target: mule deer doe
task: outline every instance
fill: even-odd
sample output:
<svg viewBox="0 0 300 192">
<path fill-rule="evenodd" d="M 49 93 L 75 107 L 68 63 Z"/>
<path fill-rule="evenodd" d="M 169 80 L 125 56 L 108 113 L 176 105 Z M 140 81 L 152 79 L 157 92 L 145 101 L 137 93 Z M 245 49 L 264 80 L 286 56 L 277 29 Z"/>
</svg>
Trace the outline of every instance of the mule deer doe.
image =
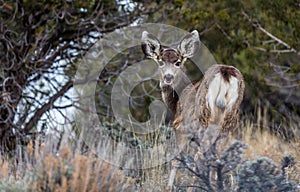
<svg viewBox="0 0 300 192">
<path fill-rule="evenodd" d="M 199 33 L 195 30 L 184 37 L 176 48 L 167 47 L 163 47 L 158 39 L 153 35 L 145 31 L 142 34 L 142 50 L 147 57 L 152 59 L 159 65 L 160 81 L 160 86 L 163 100 L 167 106 L 168 110 L 172 112 L 174 116 L 173 124 L 175 131 L 184 132 L 184 129 L 188 129 L 192 122 L 194 122 L 192 127 L 197 129 L 206 128 L 210 125 L 214 124 L 221 127 L 221 131 L 230 131 L 237 126 L 239 115 L 239 109 L 243 96 L 245 86 L 242 75 L 239 70 L 232 66 L 216 64 L 210 67 L 205 73 L 203 79 L 193 84 L 190 83 L 185 73 L 184 63 L 189 58 L 193 57 L 200 45 Z M 173 168 L 170 179 L 169 185 L 172 185 L 175 173 Z"/>
</svg>

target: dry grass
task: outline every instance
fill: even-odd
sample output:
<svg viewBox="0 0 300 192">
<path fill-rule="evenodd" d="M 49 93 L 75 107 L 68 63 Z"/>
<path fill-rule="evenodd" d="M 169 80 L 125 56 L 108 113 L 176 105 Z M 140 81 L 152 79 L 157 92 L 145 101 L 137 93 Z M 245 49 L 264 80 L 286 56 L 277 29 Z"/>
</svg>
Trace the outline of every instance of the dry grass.
<svg viewBox="0 0 300 192">
<path fill-rule="evenodd" d="M 298 138 L 288 141 L 277 135 L 270 133 L 268 126 L 267 115 L 265 111 L 261 115 L 260 110 L 257 118 L 257 122 L 252 122 L 248 120 L 242 123 L 239 130 L 237 134 L 238 136 L 233 136 L 229 137 L 227 141 L 225 141 L 221 147 L 220 151 L 227 148 L 229 144 L 231 144 L 238 137 L 240 141 L 244 142 L 248 147 L 244 152 L 243 158 L 246 159 L 253 160 L 262 157 L 266 157 L 272 160 L 280 167 L 282 158 L 289 155 L 294 156 L 296 160 L 296 164 L 294 166 L 287 169 L 286 172 L 287 179 L 293 180 L 297 184 L 300 186 L 300 138 Z M 147 189 L 152 186 L 156 186 L 156 191 L 164 191 L 167 184 L 170 170 L 170 164 L 166 165 L 160 166 L 148 171 L 148 176 L 145 181 L 141 190 L 144 191 L 152 191 Z M 179 185 L 187 185 L 191 184 L 192 178 L 186 170 L 178 170 L 175 183 Z M 296 127 L 298 125 L 289 125 L 292 127 Z"/>
<path fill-rule="evenodd" d="M 300 140 L 298 139 L 291 141 L 285 141 L 281 138 L 271 133 L 265 129 L 259 130 L 256 125 L 251 124 L 247 124 L 249 125 L 244 126 L 244 132 L 243 136 L 241 140 L 248 145 L 247 149 L 244 156 L 246 158 L 252 159 L 256 159 L 263 156 L 272 159 L 277 165 L 281 165 L 281 160 L 284 156 L 293 155 L 296 159 L 296 164 L 292 167 L 287 170 L 287 177 L 292 180 L 296 181 L 296 183 L 300 184 Z"/>
<path fill-rule="evenodd" d="M 137 191 L 164 191 L 167 184 L 170 171 L 170 163 L 163 164 L 152 168 L 142 170 L 134 179 L 128 176 L 128 172 L 121 171 L 116 167 L 94 156 L 92 152 L 87 155 L 83 155 L 77 151 L 72 151 L 70 145 L 64 145 L 57 154 L 52 153 L 46 145 L 38 146 L 34 146 L 31 142 L 27 147 L 26 154 L 18 164 L 13 160 L 3 159 L 0 163 L 0 191 L 134 191 L 137 186 Z M 280 165 L 282 157 L 292 154 L 296 159 L 296 165 L 290 168 L 286 171 L 287 177 L 300 185 L 300 140 L 296 139 L 292 141 L 284 141 L 264 128 L 269 126 L 264 116 L 257 117 L 264 124 L 260 126 L 256 123 L 249 121 L 242 122 L 240 130 L 241 132 L 240 140 L 248 145 L 248 149 L 244 151 L 244 159 L 256 159 L 263 156 L 272 159 L 276 164 Z M 175 183 L 190 183 L 191 177 L 186 170 L 179 170 L 177 174 Z M 232 142 L 235 138 L 229 138 L 228 143 Z M 226 148 L 226 144 L 222 147 Z"/>
<path fill-rule="evenodd" d="M 273 160 L 280 167 L 281 160 L 284 156 L 291 155 L 296 157 L 296 162 L 295 166 L 287 169 L 286 172 L 287 178 L 292 180 L 300 185 L 300 143 L 294 142 L 285 142 L 276 136 L 271 134 L 267 131 L 254 131 L 252 125 L 248 125 L 250 126 L 244 127 L 245 133 L 241 139 L 245 143 L 249 146 L 246 150 L 243 157 L 246 159 L 254 160 L 260 157 L 267 157 Z M 164 191 L 167 184 L 170 171 L 170 164 L 159 166 L 150 170 L 146 170 L 146 177 L 144 182 L 141 188 L 141 191 L 151 191 L 152 186 L 156 186 L 154 191 Z M 191 184 L 192 178 L 191 174 L 186 170 L 181 169 L 177 171 L 175 183 L 179 185 L 185 186 Z M 230 143 L 234 140 L 233 137 L 226 142 Z M 225 145 L 221 147 L 225 148 L 229 145 Z"/>
<path fill-rule="evenodd" d="M 88 155 L 82 155 L 77 150 L 74 154 L 68 145 L 59 150 L 58 156 L 52 153 L 44 153 L 44 146 L 41 147 L 35 146 L 35 148 L 40 150 L 33 150 L 34 147 L 31 142 L 27 147 L 27 154 L 26 161 L 22 163 L 18 163 L 17 168 L 15 164 L 9 164 L 10 161 L 4 160 L 0 165 L 0 191 L 56 191 L 60 192 L 73 191 L 134 191 L 134 180 L 123 176 L 121 171 L 120 171 L 114 166 L 94 156 L 92 152 Z"/>
</svg>

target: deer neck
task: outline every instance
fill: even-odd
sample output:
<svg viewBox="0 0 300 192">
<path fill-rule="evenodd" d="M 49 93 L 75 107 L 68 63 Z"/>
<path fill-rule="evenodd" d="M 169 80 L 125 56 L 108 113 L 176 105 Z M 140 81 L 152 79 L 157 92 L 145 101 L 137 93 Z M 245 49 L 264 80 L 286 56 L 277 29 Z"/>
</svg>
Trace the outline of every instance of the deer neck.
<svg viewBox="0 0 300 192">
<path fill-rule="evenodd" d="M 169 111 L 174 115 L 176 114 L 177 103 L 179 102 L 179 98 L 183 90 L 191 83 L 187 76 L 186 76 L 184 72 L 181 73 L 183 74 L 180 74 L 176 81 L 173 85 L 169 85 L 163 84 L 160 85 L 162 93 L 162 98 L 164 102 L 167 106 Z"/>
</svg>

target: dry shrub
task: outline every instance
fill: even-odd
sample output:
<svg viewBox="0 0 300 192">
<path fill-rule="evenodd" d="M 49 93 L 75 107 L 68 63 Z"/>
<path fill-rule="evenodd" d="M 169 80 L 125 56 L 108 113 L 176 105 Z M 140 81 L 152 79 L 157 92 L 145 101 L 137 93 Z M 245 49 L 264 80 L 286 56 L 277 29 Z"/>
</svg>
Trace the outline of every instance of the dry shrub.
<svg viewBox="0 0 300 192">
<path fill-rule="evenodd" d="M 0 191 L 11 191 L 20 190 L 20 185 L 14 185 L 15 182 L 23 183 L 22 191 L 57 191 L 61 192 L 68 191 L 134 191 L 134 182 L 131 178 L 126 178 L 118 168 L 96 157 L 92 152 L 88 155 L 84 155 L 77 151 L 73 152 L 68 145 L 64 147 L 56 154 L 50 153 L 44 153 L 42 145 L 41 150 L 37 150 L 38 146 L 33 147 L 31 142 L 27 148 L 27 155 L 26 162 L 21 165 L 19 163 L 17 172 L 23 173 L 23 177 L 15 178 L 17 177 L 10 178 L 8 173 L 12 172 L 12 166 L 8 164 L 8 161 L 5 161 L 0 164 Z"/>
<path fill-rule="evenodd" d="M 242 126 L 240 130 L 242 136 L 241 141 L 247 144 L 248 148 L 245 151 L 244 157 L 252 160 L 256 159 L 260 157 L 266 157 L 273 160 L 277 165 L 281 165 L 282 158 L 287 156 L 291 156 L 295 157 L 295 165 L 287 168 L 286 171 L 287 178 L 294 181 L 300 185 L 300 140 L 299 136 L 289 140 L 284 139 L 276 134 L 271 132 L 268 128 L 269 124 L 267 120 L 267 114 L 263 113 L 265 114 L 261 117 L 259 114 L 257 119 L 262 119 L 263 125 L 258 124 L 260 123 L 254 123 L 249 121 L 245 121 Z M 293 128 L 293 125 L 290 125 L 291 128 L 295 129 L 297 128 Z"/>
<path fill-rule="evenodd" d="M 243 161 L 236 169 L 229 173 L 229 180 L 223 182 L 230 182 L 230 186 L 233 191 L 238 190 L 236 178 L 237 175 L 241 169 L 241 165 L 245 170 L 245 165 L 244 161 L 248 160 L 247 162 L 248 166 L 255 165 L 256 160 L 260 163 L 261 159 L 268 159 L 262 163 L 266 162 L 275 167 L 277 170 L 276 174 L 272 175 L 270 174 L 270 180 L 282 179 L 284 178 L 294 183 L 300 187 L 300 139 L 296 137 L 292 140 L 287 140 L 275 134 L 270 132 L 269 126 L 269 121 L 265 112 L 264 115 L 260 115 L 257 118 L 257 122 L 252 122 L 248 119 L 241 123 L 239 131 L 230 136 L 227 136 L 218 147 L 217 150 L 220 155 L 237 139 L 248 146 L 242 153 Z M 153 185 L 160 190 L 157 191 L 162 191 L 167 184 L 170 171 L 170 164 L 168 164 L 166 169 L 162 169 L 162 165 L 150 170 L 145 170 L 147 174 L 144 182 L 141 187 L 142 191 L 148 191 L 149 187 Z M 193 185 L 192 181 L 193 174 L 185 168 L 180 168 L 177 172 L 174 186 L 176 190 L 183 191 L 187 190 L 185 186 Z M 290 157 L 294 158 L 294 162 L 292 166 L 287 166 L 282 171 L 282 162 L 286 157 Z M 195 153 L 191 151 L 185 151 L 185 158 L 193 158 Z M 281 173 L 284 173 L 285 177 L 281 177 Z M 267 174 L 267 170 L 263 173 Z M 271 176 L 275 178 L 271 178 Z"/>
</svg>

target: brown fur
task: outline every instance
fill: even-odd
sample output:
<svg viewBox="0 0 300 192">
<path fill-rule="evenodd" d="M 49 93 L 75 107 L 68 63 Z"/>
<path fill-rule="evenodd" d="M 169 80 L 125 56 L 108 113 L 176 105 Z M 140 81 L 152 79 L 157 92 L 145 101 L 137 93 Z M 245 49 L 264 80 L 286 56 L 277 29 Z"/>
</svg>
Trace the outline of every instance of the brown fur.
<svg viewBox="0 0 300 192">
<path fill-rule="evenodd" d="M 229 80 L 231 76 L 236 77 L 237 77 L 238 72 L 234 67 L 228 66 L 224 66 L 220 67 L 220 73 L 221 73 L 223 77 L 226 82 L 229 82 Z"/>
</svg>

